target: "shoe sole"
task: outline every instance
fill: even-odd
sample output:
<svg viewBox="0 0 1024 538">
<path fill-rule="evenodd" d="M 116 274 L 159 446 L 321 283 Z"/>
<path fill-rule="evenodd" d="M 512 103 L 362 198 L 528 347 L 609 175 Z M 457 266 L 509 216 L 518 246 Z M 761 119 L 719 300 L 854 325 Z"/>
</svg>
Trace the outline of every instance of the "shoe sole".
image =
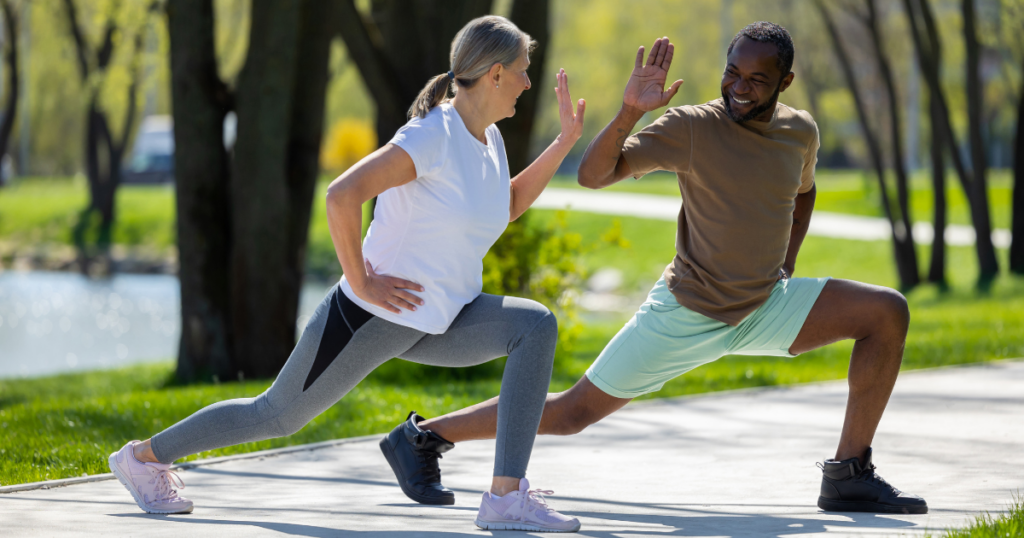
<svg viewBox="0 0 1024 538">
<path fill-rule="evenodd" d="M 135 490 L 129 486 L 126 478 L 121 472 L 115 461 L 117 453 L 112 453 L 108 458 L 108 466 L 118 480 L 132 496 L 138 506 L 145 512 L 155 514 L 169 514 L 190 513 L 194 510 L 192 506 L 182 510 L 159 510 L 147 507 L 142 501 Z"/>
<path fill-rule="evenodd" d="M 824 498 L 819 496 L 817 506 L 823 510 L 835 512 L 856 512 L 879 513 L 908 514 L 924 514 L 928 513 L 928 509 L 927 505 L 915 506 L 905 506 L 891 505 L 867 501 L 844 501 Z"/>
<path fill-rule="evenodd" d="M 421 504 L 434 505 L 455 505 L 454 495 L 447 497 L 430 497 L 419 494 L 407 486 L 406 480 L 397 463 L 397 459 L 392 448 L 388 444 L 388 439 L 386 436 L 380 441 L 379 446 L 384 456 L 398 479 L 398 483 L 404 494 L 411 499 Z"/>
<path fill-rule="evenodd" d="M 573 533 L 579 531 L 582 525 L 578 524 L 570 529 L 558 529 L 549 527 L 545 527 L 519 522 L 491 522 L 477 518 L 473 523 L 480 528 L 486 530 L 510 530 L 557 533 Z"/>
</svg>

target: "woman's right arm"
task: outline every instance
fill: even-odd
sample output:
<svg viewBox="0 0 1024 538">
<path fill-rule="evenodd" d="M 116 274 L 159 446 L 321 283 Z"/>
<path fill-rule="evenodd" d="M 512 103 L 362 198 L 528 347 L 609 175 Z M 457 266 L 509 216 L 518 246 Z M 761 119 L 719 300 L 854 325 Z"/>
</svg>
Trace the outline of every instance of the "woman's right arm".
<svg viewBox="0 0 1024 538">
<path fill-rule="evenodd" d="M 362 216 L 362 204 L 388 189 L 409 183 L 417 177 L 414 163 L 408 153 L 394 144 L 387 144 L 351 167 L 331 183 L 327 191 L 326 202 L 329 230 L 340 263 L 353 292 L 361 299 L 397 314 L 402 313 L 399 307 L 416 311 L 416 305 L 423 305 L 423 300 L 406 290 L 423 292 L 423 287 L 411 281 L 375 273 L 369 262 L 364 259 L 361 246 Z"/>
</svg>

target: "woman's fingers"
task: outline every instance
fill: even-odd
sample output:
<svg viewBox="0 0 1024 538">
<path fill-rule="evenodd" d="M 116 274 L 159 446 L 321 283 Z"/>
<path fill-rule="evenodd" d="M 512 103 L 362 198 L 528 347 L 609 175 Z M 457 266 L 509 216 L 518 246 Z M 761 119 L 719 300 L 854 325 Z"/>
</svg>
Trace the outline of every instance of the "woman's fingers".
<svg viewBox="0 0 1024 538">
<path fill-rule="evenodd" d="M 577 104 L 575 122 L 577 126 L 582 126 L 584 122 L 584 115 L 586 104 L 584 99 L 580 99 Z"/>
<path fill-rule="evenodd" d="M 400 289 L 408 289 L 421 292 L 425 289 L 420 285 L 414 282 L 395 277 L 390 277 L 388 282 L 393 288 Z"/>
<path fill-rule="evenodd" d="M 366 271 L 368 276 L 375 276 L 376 274 L 374 271 L 372 266 L 368 259 L 364 259 L 364 263 Z"/>
<path fill-rule="evenodd" d="M 408 292 L 396 289 L 393 293 L 394 298 L 400 299 L 407 303 L 411 306 L 410 310 L 415 310 L 415 307 L 423 305 L 423 300 L 416 296 Z M 394 299 L 391 300 L 394 302 Z"/>
</svg>

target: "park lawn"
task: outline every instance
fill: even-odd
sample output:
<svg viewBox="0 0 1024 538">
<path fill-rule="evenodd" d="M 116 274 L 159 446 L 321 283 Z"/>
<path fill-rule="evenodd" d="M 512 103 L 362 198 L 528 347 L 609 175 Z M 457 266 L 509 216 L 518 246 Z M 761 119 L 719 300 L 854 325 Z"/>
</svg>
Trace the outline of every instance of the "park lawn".
<svg viewBox="0 0 1024 538">
<path fill-rule="evenodd" d="M 103 372 L 91 372 L 32 379 L 0 380 L 0 485 L 107 472 L 104 457 L 130 439 L 147 437 L 204 406 L 228 398 L 256 396 L 270 385 L 270 380 L 178 386 L 170 382 L 173 364 L 167 363 Z M 913 315 L 903 366 L 910 369 L 1024 356 L 1024 278 L 1001 276 L 987 295 L 972 291 L 976 271 L 970 249 L 956 248 L 950 250 L 951 291 L 940 293 L 932 286 L 922 286 L 907 294 Z M 430 417 L 497 395 L 500 362 L 462 370 L 397 365 L 395 360 L 374 372 L 345 398 L 292 437 L 247 444 L 199 454 L 194 459 L 388 431 L 412 408 Z M 666 384 L 663 390 L 645 399 L 732 389 L 840 379 L 845 376 L 851 343 L 839 343 L 792 359 L 767 357 L 729 357 L 695 370 Z M 852 278 L 883 285 L 894 285 L 895 279 L 888 243 L 847 241 L 812 237 L 807 239 L 798 264 L 798 275 Z M 651 286 L 672 254 L 673 223 L 624 218 L 619 223 L 630 247 L 596 246 L 583 255 L 589 268 L 612 267 L 640 272 L 632 284 L 638 291 Z M 568 389 L 583 373 L 628 315 L 615 315 L 587 323 L 575 347 L 557 357 L 551 391 Z M 569 212 L 569 227 L 594 245 L 613 220 L 606 216 Z M 535 210 L 530 217 L 532 226 L 547 226 L 556 212 Z"/>
<path fill-rule="evenodd" d="M 815 210 L 875 217 L 884 217 L 875 176 L 858 170 L 836 170 L 818 169 L 816 175 L 817 192 Z M 992 223 L 994 228 L 1009 228 L 1011 221 L 1012 172 L 1007 169 L 996 169 L 989 172 L 989 198 Z M 624 180 L 603 190 L 610 192 L 624 192 L 663 195 L 679 197 L 679 190 L 675 174 L 659 172 L 645 176 L 639 180 Z M 933 201 L 929 171 L 921 170 L 912 175 L 911 182 L 911 214 L 915 222 L 931 222 L 933 217 Z M 958 180 L 951 172 L 947 179 L 947 215 L 949 224 L 970 225 L 969 208 Z M 553 180 L 552 185 L 561 188 L 584 188 L 577 185 L 575 177 L 562 175 Z M 891 199 L 895 204 L 895 193 Z"/>
</svg>

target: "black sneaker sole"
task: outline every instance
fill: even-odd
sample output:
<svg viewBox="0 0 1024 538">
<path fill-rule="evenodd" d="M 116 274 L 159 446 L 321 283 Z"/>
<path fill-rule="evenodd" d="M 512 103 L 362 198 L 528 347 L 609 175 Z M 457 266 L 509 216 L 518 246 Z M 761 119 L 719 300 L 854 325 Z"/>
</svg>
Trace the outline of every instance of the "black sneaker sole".
<svg viewBox="0 0 1024 538">
<path fill-rule="evenodd" d="M 819 496 L 817 506 L 823 510 L 834 512 L 856 512 L 879 513 L 908 514 L 925 514 L 929 511 L 927 505 L 893 505 L 867 501 L 845 501 L 830 499 Z"/>
<path fill-rule="evenodd" d="M 398 483 L 404 494 L 412 500 L 422 504 L 435 505 L 455 505 L 455 500 L 454 495 L 442 497 L 434 497 L 422 495 L 411 489 L 407 485 L 406 480 L 398 465 L 393 449 L 389 445 L 387 435 L 379 443 L 380 448 L 387 461 L 398 479 Z"/>
</svg>

